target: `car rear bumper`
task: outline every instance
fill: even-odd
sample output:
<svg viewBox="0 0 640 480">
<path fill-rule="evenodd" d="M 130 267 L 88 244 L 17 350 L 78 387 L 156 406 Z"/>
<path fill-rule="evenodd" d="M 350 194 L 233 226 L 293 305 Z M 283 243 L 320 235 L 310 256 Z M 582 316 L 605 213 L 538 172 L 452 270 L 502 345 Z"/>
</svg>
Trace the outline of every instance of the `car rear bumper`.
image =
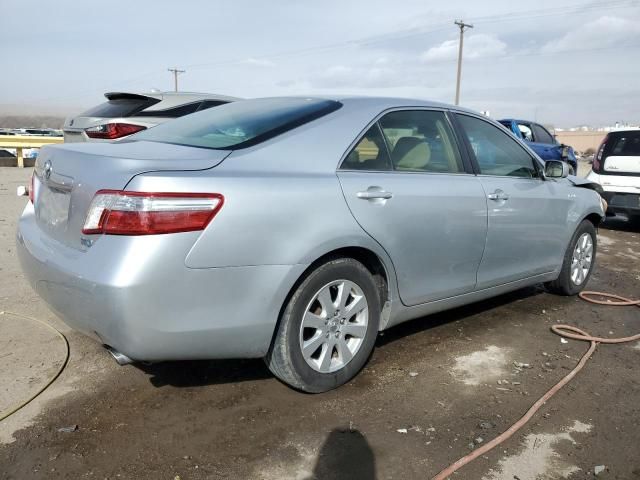
<svg viewBox="0 0 640 480">
<path fill-rule="evenodd" d="M 608 212 L 617 213 L 622 213 L 628 215 L 640 215 L 640 194 L 608 191 L 604 190 L 603 196 L 608 204 Z"/>
<path fill-rule="evenodd" d="M 17 235 L 17 251 L 23 269 L 33 288 L 62 320 L 72 328 L 91 336 L 134 360 L 142 361 L 258 357 L 264 356 L 268 350 L 280 310 L 290 287 L 305 269 L 304 265 L 275 265 L 196 269 L 184 265 L 185 253 L 194 240 L 194 233 L 139 237 L 102 236 L 86 251 L 75 250 L 50 238 L 36 224 L 33 208 L 29 205 L 20 220 Z"/>
</svg>

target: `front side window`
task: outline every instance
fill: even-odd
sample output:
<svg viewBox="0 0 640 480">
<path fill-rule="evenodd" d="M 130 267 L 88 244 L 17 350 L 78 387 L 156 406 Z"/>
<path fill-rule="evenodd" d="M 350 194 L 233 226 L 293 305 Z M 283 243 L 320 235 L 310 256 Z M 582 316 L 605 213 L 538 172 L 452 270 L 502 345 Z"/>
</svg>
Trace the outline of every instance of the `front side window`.
<svg viewBox="0 0 640 480">
<path fill-rule="evenodd" d="M 386 114 L 379 122 L 388 146 L 392 163 L 394 170 L 439 173 L 464 173 L 464 166 L 455 139 L 444 112 L 419 110 L 397 111 Z"/>
<path fill-rule="evenodd" d="M 542 126 L 535 124 L 532 125 L 536 142 L 548 144 L 554 144 L 555 142 L 552 135 L 544 128 Z"/>
<path fill-rule="evenodd" d="M 538 177 L 532 156 L 518 144 L 516 140 L 500 129 L 488 122 L 477 118 L 465 115 L 458 115 L 459 121 L 464 130 L 478 164 L 481 175 L 491 175 L 533 178 Z"/>
<path fill-rule="evenodd" d="M 346 157 L 341 168 L 349 170 L 357 170 L 380 171 L 391 170 L 391 165 L 388 152 L 381 132 L 377 122 L 368 130 L 362 138 Z"/>
<path fill-rule="evenodd" d="M 142 140 L 215 149 L 236 149 L 251 146 L 288 131 L 326 115 L 340 108 L 342 104 L 336 101 L 310 98 L 265 98 L 239 101 L 200 111 L 159 125 L 151 129 L 145 130 L 130 137 L 131 141 Z"/>
</svg>

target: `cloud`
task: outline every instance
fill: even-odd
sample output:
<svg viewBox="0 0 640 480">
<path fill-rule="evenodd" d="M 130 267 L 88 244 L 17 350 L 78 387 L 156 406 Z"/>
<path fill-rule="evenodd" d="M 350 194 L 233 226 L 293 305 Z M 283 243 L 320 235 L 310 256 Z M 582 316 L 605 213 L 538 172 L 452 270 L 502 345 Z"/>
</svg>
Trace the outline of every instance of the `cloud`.
<svg viewBox="0 0 640 480">
<path fill-rule="evenodd" d="M 398 69 L 388 66 L 388 60 L 380 61 L 380 58 L 374 62 L 373 66 L 356 66 L 352 67 L 343 65 L 333 65 L 320 74 L 315 76 L 311 81 L 312 86 L 320 88 L 382 88 L 401 85 L 404 84 L 403 79 L 403 69 Z"/>
<path fill-rule="evenodd" d="M 275 67 L 276 65 L 275 63 L 267 59 L 263 58 L 257 58 L 249 57 L 242 62 L 243 64 L 255 66 L 260 67 L 265 67 L 269 68 L 271 67 Z"/>
<path fill-rule="evenodd" d="M 505 54 L 507 45 L 494 35 L 482 34 L 476 34 L 474 35 L 469 35 L 465 38 L 463 55 L 466 60 Z M 458 39 L 454 40 L 448 40 L 443 42 L 439 45 L 431 48 L 424 52 L 421 56 L 422 61 L 427 62 L 434 62 L 452 60 L 456 59 L 458 54 Z"/>
<path fill-rule="evenodd" d="M 608 16 L 604 16 L 593 21 L 578 27 L 568 32 L 561 38 L 549 41 L 543 46 L 542 51 L 546 53 L 555 53 L 570 50 L 595 49 L 611 47 L 622 43 L 627 44 L 631 41 L 635 41 L 640 40 L 640 25 L 636 22 L 617 17 Z"/>
</svg>

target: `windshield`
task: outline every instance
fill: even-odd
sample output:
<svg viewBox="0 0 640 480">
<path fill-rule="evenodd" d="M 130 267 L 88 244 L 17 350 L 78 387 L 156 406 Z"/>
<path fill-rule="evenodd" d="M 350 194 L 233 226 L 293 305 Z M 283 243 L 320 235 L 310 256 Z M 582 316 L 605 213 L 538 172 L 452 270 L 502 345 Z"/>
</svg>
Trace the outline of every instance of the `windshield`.
<svg viewBox="0 0 640 480">
<path fill-rule="evenodd" d="M 341 104 L 335 101 L 307 98 L 266 98 L 234 102 L 173 120 L 137 134 L 131 137 L 132 141 L 144 140 L 215 149 L 235 149 L 254 145 L 323 116 L 340 108 Z"/>
</svg>

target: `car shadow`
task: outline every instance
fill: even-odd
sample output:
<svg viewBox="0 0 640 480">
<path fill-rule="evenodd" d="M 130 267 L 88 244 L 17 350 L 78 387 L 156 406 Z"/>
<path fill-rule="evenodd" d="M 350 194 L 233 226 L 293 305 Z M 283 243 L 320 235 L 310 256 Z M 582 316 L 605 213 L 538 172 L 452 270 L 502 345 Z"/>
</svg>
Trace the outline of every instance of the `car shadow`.
<svg viewBox="0 0 640 480">
<path fill-rule="evenodd" d="M 196 387 L 266 379 L 274 378 L 262 359 L 235 359 L 231 360 L 213 360 L 171 361 L 155 363 L 135 363 L 134 366 L 149 376 L 149 380 L 152 385 L 159 388 L 165 386 L 182 387 Z M 377 336 L 376 347 L 387 345 L 406 337 L 479 314 L 516 301 L 537 296 L 545 292 L 543 286 L 534 286 L 525 288 L 489 299 L 442 312 L 418 318 L 401 324 L 384 331 L 383 335 Z"/>
<path fill-rule="evenodd" d="M 170 386 L 179 387 L 194 387 L 223 384 L 265 379 L 273 377 L 262 359 L 241 359 L 237 360 L 212 360 L 172 361 L 146 364 L 141 362 L 133 365 L 148 375 L 151 384 L 156 387 Z"/>
<path fill-rule="evenodd" d="M 366 438 L 360 431 L 353 429 L 334 429 L 330 433 L 321 447 L 311 476 L 305 478 L 304 480 L 376 480 L 375 465 L 375 456 Z"/>
<path fill-rule="evenodd" d="M 622 216 L 616 216 L 612 217 L 607 217 L 604 222 L 600 223 L 600 228 L 607 230 L 627 232 L 634 233 L 640 233 L 640 222 L 634 222 Z"/>
<path fill-rule="evenodd" d="M 380 335 L 375 343 L 378 348 L 409 336 L 476 315 L 481 314 L 488 311 L 514 302 L 520 300 L 531 298 L 545 293 L 546 291 L 542 285 L 528 287 L 485 300 L 466 305 L 452 309 L 418 318 L 398 325 L 384 331 L 384 335 Z M 473 323 L 468 324 L 472 327 Z"/>
</svg>

